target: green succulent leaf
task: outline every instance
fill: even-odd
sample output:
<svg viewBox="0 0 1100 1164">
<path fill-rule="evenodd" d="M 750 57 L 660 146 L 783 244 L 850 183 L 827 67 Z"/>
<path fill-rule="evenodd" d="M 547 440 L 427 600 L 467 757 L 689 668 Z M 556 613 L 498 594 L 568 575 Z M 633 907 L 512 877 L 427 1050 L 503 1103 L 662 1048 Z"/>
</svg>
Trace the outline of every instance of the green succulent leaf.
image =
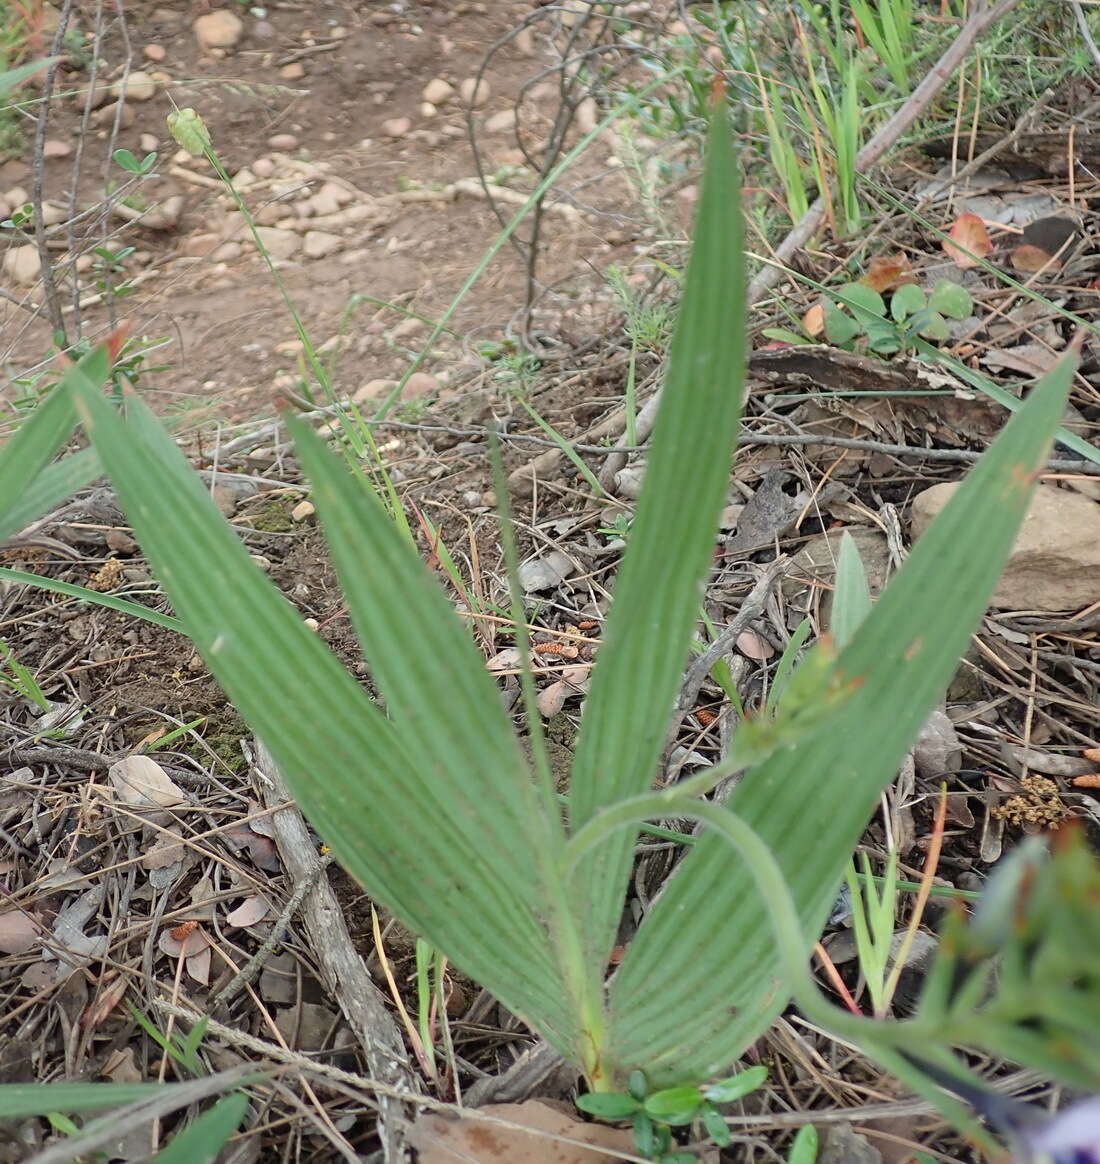
<svg viewBox="0 0 1100 1164">
<path fill-rule="evenodd" d="M 965 319 L 971 314 L 973 306 L 970 294 L 964 287 L 953 281 L 944 279 L 937 282 L 929 296 L 929 306 L 943 315 L 956 319 Z"/>
<path fill-rule="evenodd" d="M 742 1098 L 761 1087 L 767 1078 L 767 1067 L 757 1066 L 741 1072 L 720 1082 L 704 1087 L 703 1094 L 706 1099 L 714 1103 L 730 1103 Z"/>
<path fill-rule="evenodd" d="M 725 1147 L 732 1143 L 732 1136 L 728 1127 L 720 1112 L 708 1104 L 705 1104 L 701 1111 L 703 1125 L 713 1142 L 719 1147 Z"/>
<path fill-rule="evenodd" d="M 611 1092 L 591 1092 L 580 1096 L 575 1099 L 576 1106 L 583 1111 L 600 1119 L 616 1122 L 632 1118 L 639 1110 L 641 1104 L 630 1095 Z"/>
<path fill-rule="evenodd" d="M 645 1113 L 653 1119 L 673 1126 L 689 1123 L 696 1116 L 704 1099 L 698 1088 L 687 1086 L 667 1089 L 653 1093 L 645 1101 L 644 1107 Z"/>
<path fill-rule="evenodd" d="M 896 289 L 892 296 L 890 308 L 893 319 L 900 322 L 926 307 L 926 298 L 922 289 L 912 284 L 904 284 Z"/>
<path fill-rule="evenodd" d="M 827 301 L 824 305 L 824 317 L 825 337 L 832 345 L 843 346 L 856 338 L 860 333 L 860 325 L 831 302 Z"/>
</svg>

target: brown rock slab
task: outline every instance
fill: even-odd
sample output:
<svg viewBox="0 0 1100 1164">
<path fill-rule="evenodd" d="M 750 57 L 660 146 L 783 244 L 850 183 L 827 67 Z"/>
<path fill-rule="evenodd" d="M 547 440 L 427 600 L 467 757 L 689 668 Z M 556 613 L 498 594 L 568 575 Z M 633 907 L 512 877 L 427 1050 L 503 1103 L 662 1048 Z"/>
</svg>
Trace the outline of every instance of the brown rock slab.
<svg viewBox="0 0 1100 1164">
<path fill-rule="evenodd" d="M 1039 484 L 990 603 L 996 609 L 1056 612 L 1077 610 L 1100 601 L 1100 505 L 1089 498 L 1048 485 Z M 956 483 L 942 483 L 920 493 L 912 503 L 912 535 L 918 539 L 960 486 Z"/>
<path fill-rule="evenodd" d="M 230 48 L 237 44 L 244 32 L 244 23 L 234 12 L 224 9 L 218 9 L 200 16 L 192 23 L 192 30 L 200 46 L 204 50 L 215 48 Z"/>
</svg>

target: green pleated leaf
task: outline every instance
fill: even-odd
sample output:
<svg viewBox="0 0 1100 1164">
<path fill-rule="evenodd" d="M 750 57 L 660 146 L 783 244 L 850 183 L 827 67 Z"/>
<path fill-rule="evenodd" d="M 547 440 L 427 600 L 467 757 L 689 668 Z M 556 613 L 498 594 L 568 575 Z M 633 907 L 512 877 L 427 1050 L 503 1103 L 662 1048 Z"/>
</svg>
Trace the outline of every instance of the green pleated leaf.
<svg viewBox="0 0 1100 1164">
<path fill-rule="evenodd" d="M 360 641 L 390 715 L 407 740 L 417 763 L 417 776 L 441 813 L 460 821 L 470 844 L 481 846 L 481 856 L 472 863 L 457 851 L 438 873 L 452 880 L 452 899 L 469 892 L 472 881 L 492 882 L 498 903 L 496 912 L 477 914 L 458 904 L 448 931 L 421 931 L 455 962 L 484 983 L 494 962 L 516 965 L 516 980 L 506 983 L 498 967 L 492 977 L 499 997 L 541 1028 L 543 1014 L 558 1013 L 568 980 L 579 981 L 573 916 L 558 896 L 556 862 L 564 840 L 556 801 L 541 802 L 492 678 L 453 606 L 369 486 L 354 478 L 308 426 L 291 418 L 289 422 Z M 538 984 L 550 997 L 534 998 L 523 980 Z M 571 1054 L 580 1056 L 578 1031 L 569 1033 Z M 519 951 L 534 964 L 521 971 L 515 957 Z M 546 966 L 549 958 L 563 965 L 558 976 Z M 418 926 L 419 917 L 404 919 Z M 556 944 L 548 948 L 547 932 Z"/>
<path fill-rule="evenodd" d="M 79 390 L 75 403 L 146 556 L 200 654 L 244 719 L 269 748 L 303 810 L 349 872 L 369 887 L 372 896 L 452 957 L 461 970 L 481 982 L 568 1053 L 576 1053 L 575 1026 L 565 1002 L 545 926 L 545 896 L 536 888 L 526 830 L 520 832 L 514 793 L 488 794 L 487 774 L 465 790 L 454 785 L 455 763 L 448 772 L 433 736 L 436 707 L 424 706 L 415 720 L 410 706 L 399 731 L 380 711 L 254 562 L 165 431 L 139 399 L 129 402 L 126 422 L 93 394 Z M 409 668 L 449 665 L 416 641 L 417 628 L 405 623 L 401 639 Z M 499 746 L 482 737 L 483 756 L 495 763 Z M 390 668 L 386 673 L 395 699 L 407 697 Z M 478 761 L 478 754 L 462 757 L 467 769 Z"/>
<path fill-rule="evenodd" d="M 106 349 L 96 348 L 76 365 L 68 369 L 60 382 L 21 424 L 14 434 L 0 449 L 0 542 L 38 515 L 32 511 L 28 517 L 25 495 L 70 437 L 76 424 L 70 394 L 71 385 L 82 382 L 95 391 L 106 379 L 109 367 Z"/>
<path fill-rule="evenodd" d="M 830 630 L 837 648 L 843 648 L 851 641 L 858 627 L 870 611 L 872 606 L 869 587 L 863 563 L 856 545 L 850 534 L 846 530 L 842 535 L 837 559 L 836 578 L 830 615 Z"/>
<path fill-rule="evenodd" d="M 737 788 L 728 805 L 764 838 L 782 867 L 804 924 L 807 954 L 833 902 L 845 867 L 882 789 L 894 776 L 906 750 L 947 685 L 990 596 L 1028 504 L 1034 483 L 1062 415 L 1077 359 L 1068 357 L 1046 376 L 922 538 L 839 657 L 837 671 L 859 688 L 817 730 L 750 773 Z M 774 1019 L 788 999 L 768 918 L 768 903 L 760 899 L 747 872 L 720 839 L 708 834 L 687 856 L 635 936 L 611 988 L 609 1056 L 621 1073 L 642 1064 L 652 1084 L 704 1079 L 721 1073 Z"/>
<path fill-rule="evenodd" d="M 572 776 L 571 825 L 579 828 L 604 806 L 649 788 L 656 772 L 713 553 L 718 516 L 728 488 L 731 456 L 741 410 L 744 355 L 744 294 L 739 179 L 727 117 L 722 109 L 713 116 L 694 245 L 649 456 L 645 481 L 584 710 Z M 602 975 L 616 934 L 635 835 L 624 829 L 586 857 L 577 881 L 590 891 L 589 922 L 585 928 L 590 974 Z"/>
</svg>

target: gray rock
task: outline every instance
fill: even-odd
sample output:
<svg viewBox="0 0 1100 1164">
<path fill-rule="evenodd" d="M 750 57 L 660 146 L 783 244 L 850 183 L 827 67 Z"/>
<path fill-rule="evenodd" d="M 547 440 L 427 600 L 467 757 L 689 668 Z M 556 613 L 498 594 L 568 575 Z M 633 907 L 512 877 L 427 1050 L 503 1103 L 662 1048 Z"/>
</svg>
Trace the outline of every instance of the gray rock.
<svg viewBox="0 0 1100 1164">
<path fill-rule="evenodd" d="M 341 236 L 326 231 L 307 231 L 304 237 L 304 250 L 306 255 L 311 258 L 321 258 L 334 253 L 343 246 L 344 241 Z"/>
<path fill-rule="evenodd" d="M 257 233 L 263 244 L 274 259 L 287 259 L 296 254 L 301 245 L 301 238 L 293 231 L 271 227 L 257 227 Z"/>
</svg>

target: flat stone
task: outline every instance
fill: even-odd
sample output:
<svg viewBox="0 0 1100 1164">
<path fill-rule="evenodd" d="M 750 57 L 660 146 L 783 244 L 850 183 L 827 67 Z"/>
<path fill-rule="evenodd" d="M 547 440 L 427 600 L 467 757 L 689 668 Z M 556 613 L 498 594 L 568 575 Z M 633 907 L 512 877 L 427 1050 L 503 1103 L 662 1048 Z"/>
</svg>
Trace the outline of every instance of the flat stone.
<svg viewBox="0 0 1100 1164">
<path fill-rule="evenodd" d="M 26 244 L 10 248 L 3 255 L 3 271 L 16 282 L 25 286 L 32 286 L 37 282 L 41 269 L 41 261 L 35 244 Z"/>
<path fill-rule="evenodd" d="M 155 81 L 149 73 L 142 71 L 135 71 L 126 76 L 124 83 L 121 79 L 113 87 L 113 91 L 116 96 L 130 101 L 143 102 L 151 100 L 155 95 L 157 86 Z"/>
<path fill-rule="evenodd" d="M 835 579 L 837 558 L 841 547 L 842 535 L 846 533 L 851 536 L 863 564 L 870 593 L 876 597 L 885 585 L 890 563 L 888 541 L 879 530 L 863 527 L 850 527 L 820 534 L 810 539 L 794 557 L 791 571 L 781 584 L 782 592 L 789 597 L 796 595 L 810 581 L 821 590 L 826 600 L 823 607 L 827 611 L 831 588 Z"/>
<path fill-rule="evenodd" d="M 301 245 L 301 237 L 293 231 L 272 227 L 257 227 L 257 233 L 265 248 L 274 259 L 287 259 L 297 253 Z"/>
<path fill-rule="evenodd" d="M 1035 492 L 1004 571 L 991 600 L 991 606 L 1003 610 L 1029 610 L 1049 612 L 1075 611 L 1100 601 L 1100 505 L 1085 496 L 1040 483 Z M 958 483 L 942 483 L 924 491 L 914 499 L 912 507 L 912 535 L 918 539 L 958 489 Z"/>
<path fill-rule="evenodd" d="M 304 77 L 306 72 L 305 67 L 301 62 L 292 62 L 279 69 L 278 75 L 280 79 L 290 81 L 298 80 Z"/>
<path fill-rule="evenodd" d="M 91 122 L 99 128 L 113 126 L 117 113 L 120 127 L 126 129 L 132 127 L 135 121 L 136 117 L 133 107 L 128 104 L 121 104 L 116 101 L 102 107 L 94 112 L 91 117 Z"/>
<path fill-rule="evenodd" d="M 481 108 L 488 102 L 491 92 L 488 81 L 483 77 L 479 79 L 475 77 L 470 77 L 462 81 L 459 88 L 460 97 L 464 103 L 475 108 Z"/>
<path fill-rule="evenodd" d="M 43 149 L 43 157 L 47 159 L 60 158 L 68 157 L 72 152 L 72 147 L 70 143 L 57 139 L 48 139 L 44 142 Z"/>
<path fill-rule="evenodd" d="M 298 137 L 290 133 L 280 133 L 272 136 L 268 139 L 267 143 L 270 148 L 282 152 L 286 152 L 291 151 L 297 148 L 299 144 Z"/>
<path fill-rule="evenodd" d="M 139 147 L 143 153 L 155 153 L 159 148 L 159 139 L 153 133 L 142 133 L 139 138 Z"/>
<path fill-rule="evenodd" d="M 453 86 L 444 79 L 437 77 L 429 81 L 422 91 L 422 100 L 436 106 L 440 106 L 453 97 L 455 91 Z"/>
<path fill-rule="evenodd" d="M 410 118 L 406 117 L 400 117 L 398 118 L 391 118 L 384 121 L 381 126 L 382 132 L 387 136 L 393 138 L 400 138 L 406 136 L 412 128 L 412 122 Z"/>
<path fill-rule="evenodd" d="M 344 240 L 342 236 L 323 231 L 307 231 L 304 237 L 304 250 L 306 255 L 311 258 L 322 258 L 334 253 L 344 245 Z"/>
</svg>

